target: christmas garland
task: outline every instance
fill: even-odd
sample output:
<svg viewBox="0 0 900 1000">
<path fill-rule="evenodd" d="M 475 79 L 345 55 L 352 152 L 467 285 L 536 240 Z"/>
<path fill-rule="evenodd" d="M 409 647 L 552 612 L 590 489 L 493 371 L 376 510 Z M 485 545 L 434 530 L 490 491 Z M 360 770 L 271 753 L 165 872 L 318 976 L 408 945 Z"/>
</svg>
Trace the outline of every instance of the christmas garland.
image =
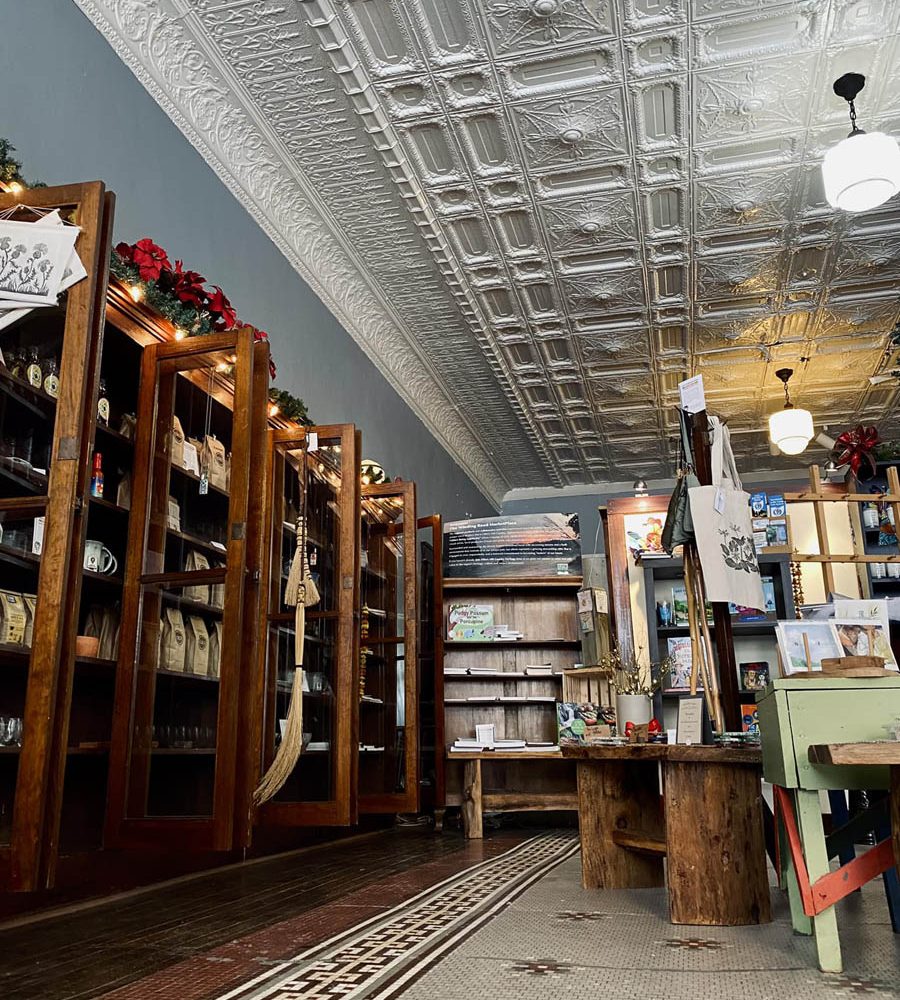
<svg viewBox="0 0 900 1000">
<path fill-rule="evenodd" d="M 206 279 L 196 271 L 185 269 L 181 260 L 176 260 L 173 266 L 165 250 L 147 237 L 133 244 L 119 243 L 111 253 L 110 270 L 113 275 L 131 286 L 132 294 L 136 299 L 145 301 L 168 320 L 185 336 L 203 335 L 230 330 L 247 325 L 240 321 L 230 301 L 219 286 L 206 287 Z M 305 403 L 285 390 L 272 387 L 269 392 L 272 415 L 278 414 L 305 425 L 311 422 Z M 268 340 L 267 332 L 253 328 L 255 341 Z M 270 376 L 274 379 L 276 375 L 275 361 L 270 358 Z"/>
<path fill-rule="evenodd" d="M 21 173 L 21 163 L 12 156 L 16 148 L 6 139 L 0 136 L 0 181 L 8 189 L 15 190 L 28 187 L 32 188 L 45 187 L 46 185 L 41 182 L 27 182 Z"/>
</svg>

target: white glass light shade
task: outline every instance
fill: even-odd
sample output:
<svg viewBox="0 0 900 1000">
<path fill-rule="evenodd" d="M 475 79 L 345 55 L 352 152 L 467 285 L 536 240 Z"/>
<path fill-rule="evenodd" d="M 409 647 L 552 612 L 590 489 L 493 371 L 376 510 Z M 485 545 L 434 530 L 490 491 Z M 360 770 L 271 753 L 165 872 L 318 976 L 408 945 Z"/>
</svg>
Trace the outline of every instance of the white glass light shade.
<svg viewBox="0 0 900 1000">
<path fill-rule="evenodd" d="M 772 414 L 769 418 L 769 430 L 770 438 L 784 454 L 795 455 L 802 453 L 808 445 L 814 434 L 813 420 L 810 412 L 802 408 L 788 407 Z"/>
<path fill-rule="evenodd" d="M 885 202 L 900 190 L 900 148 L 894 138 L 881 132 L 852 134 L 826 152 L 822 165 L 823 179 L 826 197 L 831 206 L 850 212 L 861 212 L 875 207 Z"/>
</svg>

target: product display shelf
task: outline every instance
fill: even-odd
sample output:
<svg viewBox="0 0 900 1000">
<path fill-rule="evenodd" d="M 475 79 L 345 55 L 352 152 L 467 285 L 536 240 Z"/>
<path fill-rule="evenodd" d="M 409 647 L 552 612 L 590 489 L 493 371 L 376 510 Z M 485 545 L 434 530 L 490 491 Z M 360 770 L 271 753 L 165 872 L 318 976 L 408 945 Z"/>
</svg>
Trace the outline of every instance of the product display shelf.
<svg viewBox="0 0 900 1000">
<path fill-rule="evenodd" d="M 556 704 L 561 698 L 561 676 L 580 659 L 576 594 L 582 583 L 580 576 L 531 580 L 445 578 L 444 583 L 444 729 L 447 748 L 458 738 L 474 738 L 476 724 L 494 724 L 496 738 L 557 742 L 558 734 Z M 519 757 L 510 753 L 508 760 L 485 756 L 484 795 L 503 801 L 515 799 L 526 810 L 530 801 L 535 809 L 547 808 L 546 802 L 567 801 L 574 793 L 574 766 L 536 755 Z M 452 605 L 491 606 L 494 624 L 525 633 L 524 640 L 504 641 L 449 640 L 449 614 Z M 465 794 L 462 764 L 450 753 L 447 758 L 447 806 L 463 805 Z M 550 676 L 527 675 L 526 667 L 551 663 L 553 672 Z M 474 667 L 491 671 L 491 675 L 446 673 L 447 669 Z M 471 700 L 493 697 L 496 701 Z"/>
<path fill-rule="evenodd" d="M 897 556 L 899 552 L 897 541 L 898 526 L 893 523 L 895 519 L 892 505 L 875 501 L 870 516 L 880 521 L 877 526 L 866 526 L 866 511 L 861 510 L 861 529 L 864 555 L 872 556 Z M 868 563 L 866 570 L 872 599 L 900 596 L 900 575 L 892 576 L 887 574 L 898 572 L 900 565 L 887 563 Z M 877 462 L 874 476 L 864 482 L 857 483 L 854 488 L 859 493 L 888 491 L 887 469 L 900 464 L 897 460 Z M 892 536 L 894 541 L 888 541 Z"/>
<path fill-rule="evenodd" d="M 104 759 L 96 757 L 73 769 L 68 766 L 70 736 L 81 740 L 81 732 L 101 732 L 110 717 L 101 690 L 107 682 L 88 671 L 76 671 L 75 640 L 84 606 L 94 598 L 112 601 L 117 596 L 110 581 L 94 579 L 82 570 L 89 511 L 87 503 L 97 378 L 102 340 L 101 330 L 113 201 L 100 182 L 30 190 L 28 204 L 36 208 L 59 209 L 63 218 L 76 221 L 80 229 L 75 248 L 88 274 L 62 295 L 57 305 L 27 311 L 3 330 L 3 362 L 0 366 L 0 588 L 5 592 L 0 657 L 6 666 L 0 684 L 0 714 L 8 721 L 4 741 L 15 739 L 22 745 L 4 746 L 6 762 L 0 770 L 0 888 L 31 892 L 52 884 L 59 847 L 74 840 L 64 801 L 76 784 L 75 773 L 84 774 L 81 791 L 93 799 L 102 818 L 105 789 Z M 14 195 L 0 193 L 0 210 L 18 209 Z M 92 844 L 98 844 L 96 822 L 89 819 L 86 828 Z M 33 221 L 34 216 L 24 212 L 18 221 Z M 25 620 L 29 641 L 19 625 Z"/>
<path fill-rule="evenodd" d="M 419 714 L 419 625 L 416 500 L 415 483 L 400 482 L 361 486 L 360 543 L 360 638 L 358 795 L 360 813 L 417 813 L 420 801 Z"/>
<path fill-rule="evenodd" d="M 253 696 L 259 706 L 262 772 L 269 768 L 279 750 L 298 675 L 295 671 L 295 609 L 286 603 L 286 583 L 298 541 L 298 516 L 305 516 L 304 537 L 309 568 L 319 592 L 319 602 L 306 609 L 303 668 L 309 690 L 303 692 L 303 735 L 310 746 L 304 749 L 282 788 L 255 812 L 261 835 L 274 828 L 348 825 L 356 820 L 356 770 L 358 734 L 358 634 L 354 617 L 358 595 L 359 435 L 352 423 L 268 432 L 264 578 L 267 582 L 259 645 L 259 691 Z M 307 452 L 307 433 L 316 433 L 317 450 Z"/>
<path fill-rule="evenodd" d="M 765 620 L 741 621 L 737 614 L 732 615 L 731 625 L 739 671 L 741 663 L 767 663 L 770 677 L 776 677 L 778 660 L 775 627 L 776 620 L 792 620 L 795 616 L 790 573 L 790 555 L 786 553 L 759 554 L 760 576 L 772 578 L 776 609 Z M 679 558 L 655 558 L 643 561 L 644 581 L 649 642 L 649 659 L 656 664 L 669 654 L 669 639 L 688 639 L 689 629 L 687 624 L 661 625 L 659 607 L 664 600 L 674 615 L 673 588 L 683 585 L 684 575 L 683 561 Z M 656 714 L 670 728 L 675 725 L 677 700 L 690 692 L 680 687 L 672 688 L 665 678 L 655 706 Z M 756 690 L 743 689 L 738 673 L 739 694 L 750 704 L 754 701 Z M 712 637 L 715 632 L 714 623 L 709 619 L 708 625 Z"/>
</svg>

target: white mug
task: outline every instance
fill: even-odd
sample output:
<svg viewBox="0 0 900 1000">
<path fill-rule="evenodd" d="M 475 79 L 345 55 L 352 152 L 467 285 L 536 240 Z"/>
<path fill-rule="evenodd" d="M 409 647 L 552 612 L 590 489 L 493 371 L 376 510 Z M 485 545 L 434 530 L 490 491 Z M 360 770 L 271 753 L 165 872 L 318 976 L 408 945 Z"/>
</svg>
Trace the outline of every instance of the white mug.
<svg viewBox="0 0 900 1000">
<path fill-rule="evenodd" d="M 104 574 L 116 573 L 117 568 L 117 561 L 109 549 L 97 540 L 86 539 L 85 544 L 83 567 L 87 570 Z"/>
</svg>

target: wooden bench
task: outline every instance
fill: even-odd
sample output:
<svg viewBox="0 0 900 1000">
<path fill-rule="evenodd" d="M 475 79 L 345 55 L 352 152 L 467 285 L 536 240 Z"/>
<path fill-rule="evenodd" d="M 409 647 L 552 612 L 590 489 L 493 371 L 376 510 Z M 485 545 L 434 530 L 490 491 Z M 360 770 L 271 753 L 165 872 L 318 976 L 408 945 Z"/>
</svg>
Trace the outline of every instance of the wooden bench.
<svg viewBox="0 0 900 1000">
<path fill-rule="evenodd" d="M 614 746 L 563 747 L 563 756 L 576 760 L 584 887 L 617 889 L 667 886 L 670 918 L 673 923 L 719 926 L 765 923 L 771 919 L 761 799 L 761 754 L 758 749 L 656 744 L 633 744 Z M 664 791 L 660 795 L 660 766 Z"/>
<path fill-rule="evenodd" d="M 463 785 L 460 805 L 462 814 L 463 828 L 466 839 L 483 839 L 483 812 L 519 812 L 576 810 L 578 806 L 576 793 L 559 793 L 519 791 L 485 791 L 483 785 L 482 764 L 504 761 L 524 762 L 529 761 L 562 762 L 566 759 L 559 753 L 525 751 L 485 751 L 469 753 L 447 753 L 447 759 L 464 763 Z"/>
</svg>

